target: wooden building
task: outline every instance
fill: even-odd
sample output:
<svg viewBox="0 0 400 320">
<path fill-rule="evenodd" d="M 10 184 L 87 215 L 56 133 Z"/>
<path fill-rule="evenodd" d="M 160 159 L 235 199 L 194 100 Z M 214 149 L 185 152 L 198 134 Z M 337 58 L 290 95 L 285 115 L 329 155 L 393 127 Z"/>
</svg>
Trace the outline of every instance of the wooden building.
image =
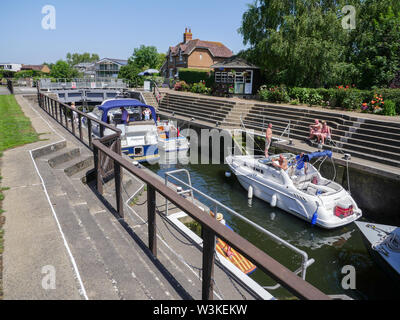
<svg viewBox="0 0 400 320">
<path fill-rule="evenodd" d="M 233 56 L 210 66 L 214 69 L 215 75 L 215 85 L 219 93 L 246 96 L 256 95 L 258 90 L 261 85 L 261 79 L 260 68 L 247 62 L 247 61 L 237 56 Z"/>
</svg>

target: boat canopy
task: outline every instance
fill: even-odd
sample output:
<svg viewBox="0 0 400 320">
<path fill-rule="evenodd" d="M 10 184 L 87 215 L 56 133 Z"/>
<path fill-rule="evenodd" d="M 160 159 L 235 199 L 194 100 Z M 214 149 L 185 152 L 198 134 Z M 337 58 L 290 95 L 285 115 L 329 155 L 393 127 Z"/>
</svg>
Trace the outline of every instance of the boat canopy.
<svg viewBox="0 0 400 320">
<path fill-rule="evenodd" d="M 302 158 L 300 158 L 300 155 L 296 156 L 297 164 L 297 169 L 301 170 L 304 166 L 305 161 L 306 162 L 310 162 L 312 159 L 317 158 L 327 157 L 331 158 L 332 156 L 332 151 L 326 150 L 321 152 L 316 152 L 308 154 L 304 154 Z"/>
<path fill-rule="evenodd" d="M 107 121 L 108 112 L 112 109 L 118 109 L 122 107 L 138 107 L 149 108 L 151 111 L 154 122 L 157 123 L 157 120 L 155 108 L 151 106 L 145 104 L 136 99 L 116 99 L 112 100 L 109 100 L 104 102 L 98 109 L 103 111 L 102 119 L 100 119 L 104 122 L 108 122 Z"/>
</svg>

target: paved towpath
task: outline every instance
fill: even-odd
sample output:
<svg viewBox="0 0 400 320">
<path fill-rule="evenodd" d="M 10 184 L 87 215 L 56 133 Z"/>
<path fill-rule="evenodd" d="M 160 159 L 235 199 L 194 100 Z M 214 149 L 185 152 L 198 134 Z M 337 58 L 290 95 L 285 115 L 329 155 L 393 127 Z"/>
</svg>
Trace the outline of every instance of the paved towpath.
<svg viewBox="0 0 400 320">
<path fill-rule="evenodd" d="M 2 186 L 11 188 L 5 192 L 3 204 L 6 220 L 5 227 L 5 250 L 3 256 L 4 269 L 3 274 L 4 299 L 82 299 L 74 271 L 64 242 L 53 215 L 52 209 L 43 189 L 40 177 L 37 173 L 29 151 L 61 140 L 62 138 L 52 131 L 50 127 L 40 115 L 32 109 L 29 103 L 21 96 L 15 96 L 26 116 L 30 118 L 34 129 L 41 134 L 42 141 L 5 151 L 2 160 Z M 45 277 L 50 274 L 52 266 L 56 271 L 56 289 L 51 289 L 50 279 Z"/>
</svg>

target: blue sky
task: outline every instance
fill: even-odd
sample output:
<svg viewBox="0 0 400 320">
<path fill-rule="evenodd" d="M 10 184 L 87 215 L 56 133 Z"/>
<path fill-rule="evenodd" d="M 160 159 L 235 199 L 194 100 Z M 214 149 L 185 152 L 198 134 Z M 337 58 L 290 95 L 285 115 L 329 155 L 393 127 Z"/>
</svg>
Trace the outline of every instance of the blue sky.
<svg viewBox="0 0 400 320">
<path fill-rule="evenodd" d="M 236 53 L 244 48 L 241 35 L 236 32 L 241 24 L 241 18 L 247 7 L 254 0 L 191 0 L 116 0 L 112 1 L 96 0 L 15 0 L 11 1 L 2 1 L 1 7 L 0 30 L 1 39 L 0 50 L 0 62 L 9 62 L 29 64 L 39 64 L 45 62 L 54 62 L 65 57 L 67 52 L 84 52 L 97 53 L 102 57 L 126 59 L 132 54 L 134 48 L 138 47 L 142 44 L 156 46 L 159 52 L 167 52 L 169 45 L 174 45 L 182 41 L 183 33 L 186 26 L 192 27 L 193 38 L 212 41 L 221 41 Z M 56 10 L 56 30 L 44 30 L 41 23 L 44 16 L 41 12 L 44 5 L 53 5 Z"/>
</svg>

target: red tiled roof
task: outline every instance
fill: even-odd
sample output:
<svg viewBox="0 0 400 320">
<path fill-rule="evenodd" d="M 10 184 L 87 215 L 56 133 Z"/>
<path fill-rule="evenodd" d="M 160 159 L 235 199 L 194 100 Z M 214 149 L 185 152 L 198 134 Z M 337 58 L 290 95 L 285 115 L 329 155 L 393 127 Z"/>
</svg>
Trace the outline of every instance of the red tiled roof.
<svg viewBox="0 0 400 320">
<path fill-rule="evenodd" d="M 21 70 L 32 70 L 41 71 L 43 67 L 43 65 L 22 65 Z"/>
<path fill-rule="evenodd" d="M 180 48 L 183 55 L 188 55 L 194 50 L 198 48 L 207 49 L 210 51 L 211 55 L 215 57 L 226 58 L 230 57 L 234 54 L 232 51 L 220 42 L 205 41 L 197 39 L 188 41 L 187 43 L 181 43 L 174 47 L 169 47 L 173 55 L 177 55 Z"/>
</svg>

